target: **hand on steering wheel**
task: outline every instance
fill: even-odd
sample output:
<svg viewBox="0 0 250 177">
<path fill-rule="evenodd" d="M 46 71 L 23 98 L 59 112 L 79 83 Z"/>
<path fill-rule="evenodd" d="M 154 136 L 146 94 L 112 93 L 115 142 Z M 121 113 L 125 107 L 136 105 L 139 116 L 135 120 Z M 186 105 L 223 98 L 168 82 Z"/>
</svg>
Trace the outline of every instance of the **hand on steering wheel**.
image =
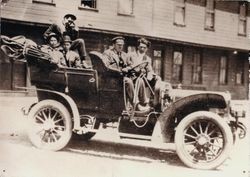
<svg viewBox="0 0 250 177">
<path fill-rule="evenodd" d="M 141 63 L 135 66 L 128 71 L 128 73 L 133 74 L 134 73 L 135 74 L 146 73 L 147 69 L 146 71 L 146 68 L 148 64 L 148 62 L 145 62 Z"/>
</svg>

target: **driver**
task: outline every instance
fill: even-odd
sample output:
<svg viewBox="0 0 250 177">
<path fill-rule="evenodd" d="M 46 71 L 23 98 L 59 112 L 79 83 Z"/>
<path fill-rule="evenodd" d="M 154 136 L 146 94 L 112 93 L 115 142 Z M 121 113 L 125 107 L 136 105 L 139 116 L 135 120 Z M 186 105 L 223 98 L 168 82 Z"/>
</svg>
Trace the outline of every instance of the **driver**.
<svg viewBox="0 0 250 177">
<path fill-rule="evenodd" d="M 145 72 L 147 75 L 146 81 L 144 79 L 140 85 L 139 92 L 139 99 L 142 105 L 146 107 L 148 107 L 149 103 L 149 98 L 147 94 L 145 86 L 145 82 L 149 82 L 150 86 L 154 88 L 153 93 L 154 91 L 154 99 L 153 104 L 154 106 L 158 106 L 159 102 L 159 93 L 161 85 L 161 78 L 154 73 L 152 66 L 152 60 L 146 53 L 151 44 L 148 40 L 144 38 L 140 38 L 138 41 L 137 46 L 137 51 L 133 53 L 131 53 L 128 57 L 132 64 L 132 66 L 136 66 L 142 63 L 146 62 L 149 64 L 142 70 L 146 70 L 141 72 Z"/>
</svg>

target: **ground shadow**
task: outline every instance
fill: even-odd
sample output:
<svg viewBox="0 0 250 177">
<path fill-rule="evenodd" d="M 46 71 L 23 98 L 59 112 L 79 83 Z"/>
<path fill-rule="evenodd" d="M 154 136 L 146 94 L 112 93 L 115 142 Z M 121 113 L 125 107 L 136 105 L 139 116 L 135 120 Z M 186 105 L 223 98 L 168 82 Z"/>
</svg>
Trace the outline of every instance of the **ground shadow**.
<svg viewBox="0 0 250 177">
<path fill-rule="evenodd" d="M 82 141 L 80 141 L 72 140 L 69 144 L 65 150 L 65 151 L 70 152 L 87 155 L 94 156 L 96 156 L 104 158 L 110 158 L 119 160 L 122 159 L 134 161 L 139 161 L 143 162 L 148 163 L 156 162 L 165 163 L 176 166 L 184 166 L 183 164 L 178 157 L 178 155 L 173 151 L 162 150 L 154 148 L 148 147 L 139 146 L 130 144 L 113 142 L 98 140 L 91 140 L 86 142 Z"/>
</svg>

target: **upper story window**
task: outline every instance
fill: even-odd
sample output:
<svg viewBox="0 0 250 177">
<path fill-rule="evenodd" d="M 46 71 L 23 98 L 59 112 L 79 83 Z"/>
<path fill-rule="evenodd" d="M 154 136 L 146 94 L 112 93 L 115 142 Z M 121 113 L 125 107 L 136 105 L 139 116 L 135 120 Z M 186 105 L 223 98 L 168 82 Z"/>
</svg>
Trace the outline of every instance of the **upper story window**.
<svg viewBox="0 0 250 177">
<path fill-rule="evenodd" d="M 185 0 L 175 0 L 174 16 L 174 24 L 178 26 L 185 26 Z"/>
<path fill-rule="evenodd" d="M 173 56 L 173 65 L 172 72 L 173 70 L 172 75 L 172 81 L 176 83 L 181 83 L 182 81 L 182 77 L 183 61 L 183 55 L 181 51 L 174 51 Z"/>
<path fill-rule="evenodd" d="M 240 35 L 244 35 L 244 36 L 246 35 L 246 31 L 247 15 L 247 2 L 239 2 L 239 19 L 238 34 Z"/>
<path fill-rule="evenodd" d="M 98 0 L 81 0 L 81 5 L 80 6 L 87 9 L 96 9 L 97 7 L 97 2 L 96 1 Z"/>
<path fill-rule="evenodd" d="M 32 0 L 33 3 L 39 3 L 44 4 L 55 5 L 55 0 Z"/>
<path fill-rule="evenodd" d="M 196 51 L 193 55 L 192 71 L 192 83 L 195 84 L 201 84 L 202 82 L 202 64 L 201 53 L 200 51 Z"/>
<path fill-rule="evenodd" d="M 207 0 L 206 2 L 205 17 L 205 29 L 212 30 L 214 29 L 215 17 L 215 1 L 213 0 Z"/>
<path fill-rule="evenodd" d="M 133 7 L 134 9 L 134 0 L 118 0 L 118 14 L 127 15 L 133 15 L 134 12 L 132 11 L 134 11 Z"/>
<path fill-rule="evenodd" d="M 226 56 L 221 56 L 220 60 L 220 64 L 219 79 L 219 83 L 222 84 L 227 84 L 227 80 L 228 68 L 228 61 Z"/>
</svg>

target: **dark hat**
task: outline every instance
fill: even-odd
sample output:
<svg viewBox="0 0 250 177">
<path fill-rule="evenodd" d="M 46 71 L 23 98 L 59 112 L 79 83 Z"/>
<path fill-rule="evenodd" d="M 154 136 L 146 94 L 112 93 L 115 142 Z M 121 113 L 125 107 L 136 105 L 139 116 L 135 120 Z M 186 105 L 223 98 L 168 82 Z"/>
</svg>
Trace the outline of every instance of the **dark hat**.
<svg viewBox="0 0 250 177">
<path fill-rule="evenodd" d="M 139 47 L 140 43 L 142 43 L 146 45 L 148 46 L 146 47 L 150 47 L 151 43 L 151 42 L 144 38 L 140 38 L 138 41 L 138 45 Z"/>
<path fill-rule="evenodd" d="M 59 36 L 55 33 L 51 32 L 51 34 L 50 32 L 47 38 L 48 42 L 49 41 L 51 37 L 55 37 L 58 41 L 59 40 Z"/>
<path fill-rule="evenodd" d="M 125 38 L 121 36 L 117 36 L 117 37 L 112 38 L 112 43 L 114 43 L 118 40 L 123 40 L 124 42 Z"/>
<path fill-rule="evenodd" d="M 74 22 L 76 19 L 77 19 L 75 15 L 71 14 L 67 14 L 63 17 L 66 18 L 67 18 L 71 17 Z"/>
<path fill-rule="evenodd" d="M 70 37 L 71 36 L 65 35 L 63 38 L 63 42 L 70 42 L 71 44 L 72 41 Z"/>
</svg>

